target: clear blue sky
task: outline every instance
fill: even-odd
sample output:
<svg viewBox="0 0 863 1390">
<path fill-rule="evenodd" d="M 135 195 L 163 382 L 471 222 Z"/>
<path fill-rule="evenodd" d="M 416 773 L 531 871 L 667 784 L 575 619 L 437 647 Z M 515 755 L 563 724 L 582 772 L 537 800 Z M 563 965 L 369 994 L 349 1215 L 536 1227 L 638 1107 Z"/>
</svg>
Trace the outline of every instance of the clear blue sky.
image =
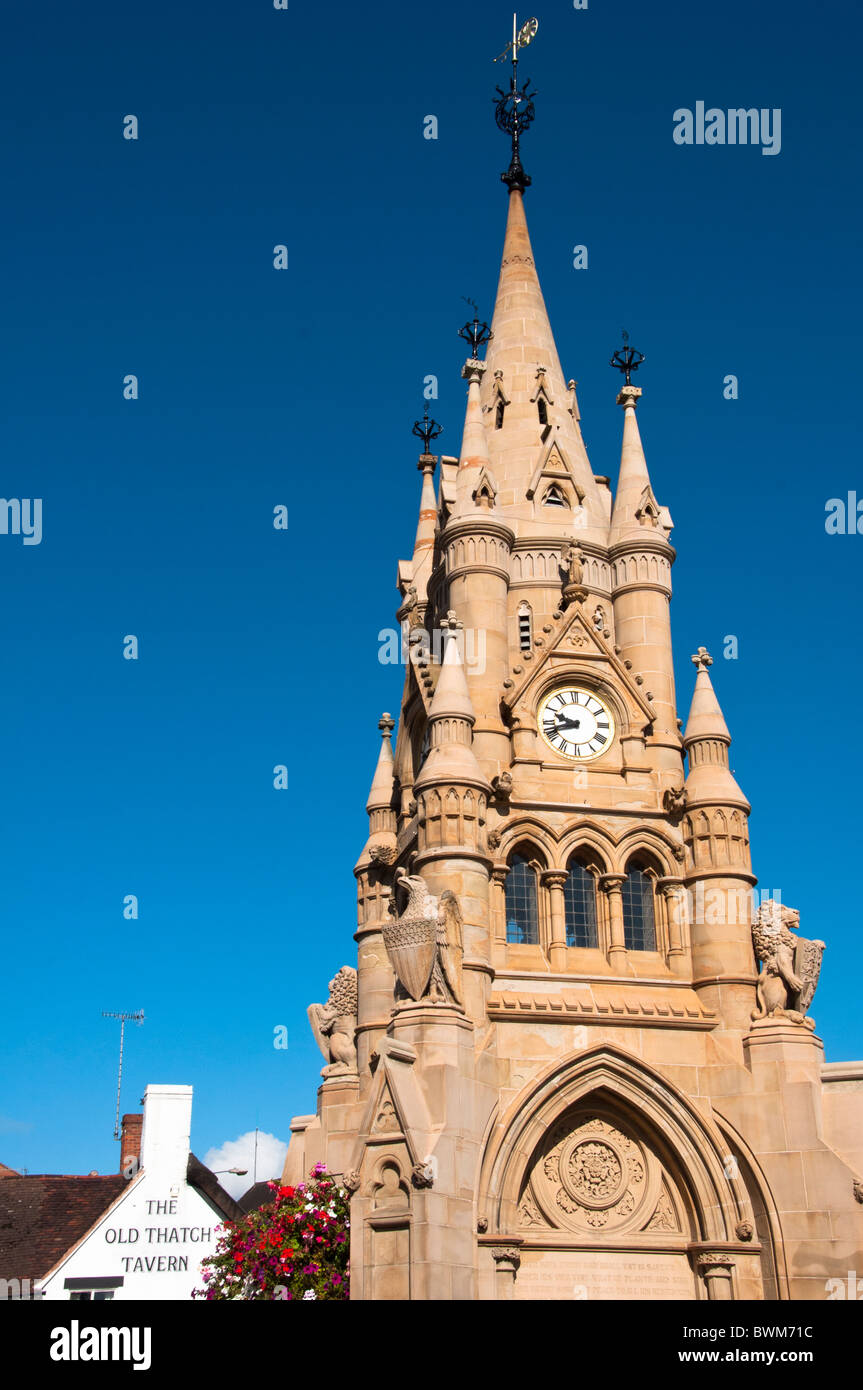
<svg viewBox="0 0 863 1390">
<path fill-rule="evenodd" d="M 397 712 L 403 671 L 378 664 L 378 630 L 394 622 L 396 559 L 410 553 L 420 486 L 412 427 L 426 373 L 440 377 L 441 450 L 459 452 L 465 295 L 491 316 L 506 208 L 506 142 L 494 126 L 491 101 L 512 16 L 508 4 L 273 5 L 267 0 L 72 6 L 50 1 L 8 11 L 2 61 L 2 495 L 44 499 L 42 544 L 0 535 L 4 969 L 0 1160 L 33 1171 L 110 1171 L 118 1030 L 99 1011 L 144 1007 L 148 1022 L 129 1033 L 123 1109 L 134 1109 L 148 1081 L 194 1084 L 193 1147 L 200 1153 L 257 1125 L 287 1139 L 290 1115 L 313 1110 L 320 1059 L 304 1014 L 339 965 L 356 960 L 353 864 L 368 832 L 364 809 L 383 708 Z M 863 1056 L 856 893 L 847 876 L 859 858 L 859 600 L 863 537 L 825 534 L 825 501 L 863 486 L 855 403 L 860 315 L 859 7 L 769 0 L 694 7 L 690 0 L 592 0 L 583 12 L 562 1 L 539 9 L 540 34 L 521 65 L 541 93 L 524 148 L 530 233 L 565 372 L 576 377 L 593 470 L 616 477 L 621 421 L 608 359 L 625 325 L 646 356 L 640 422 L 655 489 L 676 520 L 673 620 L 681 714 L 688 710 L 696 646 L 713 649 L 715 682 L 734 740 L 731 765 L 753 805 L 751 840 L 759 882 L 802 910 L 802 931 L 829 943 L 814 1012 L 831 1060 Z M 672 112 L 702 100 L 709 106 L 782 108 L 782 152 L 674 144 Z M 139 636 L 140 660 L 122 660 L 122 638 Z M 272 508 L 289 506 L 289 531 L 272 530 Z M 572 246 L 588 245 L 589 270 L 572 269 Z M 140 399 L 123 401 L 125 374 L 139 375 Z M 123 116 L 140 119 L 138 142 L 122 139 Z M 289 270 L 272 269 L 275 244 L 288 244 Z M 272 768 L 289 766 L 289 790 L 273 790 Z M 139 897 L 139 921 L 123 920 L 123 897 Z M 739 400 L 722 399 L 727 373 L 739 376 Z M 721 659 L 725 635 L 739 638 L 739 659 Z M 439 140 L 423 139 L 425 115 L 438 115 Z M 271 1045 L 278 1024 L 290 1030 L 287 1053 Z"/>
</svg>

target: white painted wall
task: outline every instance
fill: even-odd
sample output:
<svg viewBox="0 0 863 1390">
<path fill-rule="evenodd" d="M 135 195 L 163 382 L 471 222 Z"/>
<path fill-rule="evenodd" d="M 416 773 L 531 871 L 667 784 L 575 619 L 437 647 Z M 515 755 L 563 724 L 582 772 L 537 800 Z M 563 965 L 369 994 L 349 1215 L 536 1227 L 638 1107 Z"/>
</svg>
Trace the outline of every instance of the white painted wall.
<svg viewBox="0 0 863 1390">
<path fill-rule="evenodd" d="M 88 1236 L 42 1282 L 43 1298 L 68 1302 L 70 1294 L 63 1284 L 69 1278 L 123 1276 L 123 1285 L 114 1291 L 114 1300 L 187 1300 L 195 1287 L 202 1287 L 200 1261 L 215 1250 L 218 1227 L 223 1219 L 200 1193 L 186 1184 L 192 1101 L 192 1086 L 149 1085 L 145 1094 L 141 1171 L 129 1181 L 128 1188 Z"/>
</svg>

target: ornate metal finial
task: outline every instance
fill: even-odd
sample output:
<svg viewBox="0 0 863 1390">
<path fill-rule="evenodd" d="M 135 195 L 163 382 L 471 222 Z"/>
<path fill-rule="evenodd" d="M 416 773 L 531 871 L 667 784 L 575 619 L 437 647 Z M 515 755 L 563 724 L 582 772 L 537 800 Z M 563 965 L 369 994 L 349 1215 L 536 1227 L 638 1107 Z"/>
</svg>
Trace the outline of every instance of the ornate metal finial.
<svg viewBox="0 0 863 1390">
<path fill-rule="evenodd" d="M 706 648 L 702 646 L 691 657 L 691 661 L 695 664 L 698 671 L 704 670 L 706 671 L 709 666 L 713 664 L 713 660 Z"/>
<path fill-rule="evenodd" d="M 493 334 L 487 323 L 478 321 L 478 307 L 470 298 L 462 297 L 474 310 L 474 318 L 472 322 L 468 322 L 458 331 L 458 335 L 471 345 L 471 359 L 477 359 L 479 349 L 491 340 Z"/>
<path fill-rule="evenodd" d="M 495 99 L 495 117 L 498 127 L 511 136 L 512 154 L 509 170 L 500 176 L 512 192 L 515 188 L 522 192 L 532 181 L 521 165 L 519 147 L 521 133 L 525 131 L 534 118 L 534 99 L 538 93 L 530 91 L 530 80 L 519 87 L 517 79 L 518 49 L 527 46 L 537 34 L 538 21 L 532 17 L 518 31 L 516 16 L 513 15 L 513 40 L 494 61 L 500 61 L 509 55 L 512 63 L 512 73 L 509 91 L 505 91 L 500 87 L 495 88 L 498 94 Z"/>
<path fill-rule="evenodd" d="M 395 726 L 395 722 L 393 718 L 388 712 L 384 712 L 378 722 L 378 727 L 383 737 L 389 737 Z"/>
<path fill-rule="evenodd" d="M 428 402 L 425 403 L 423 421 L 415 421 L 412 428 L 412 434 L 423 440 L 423 449 L 424 455 L 429 455 L 431 441 L 439 436 L 443 432 L 443 427 L 433 420 L 429 419 Z"/>
<path fill-rule="evenodd" d="M 639 368 L 645 359 L 644 354 L 629 345 L 629 333 L 622 329 L 623 347 L 615 352 L 610 360 L 611 365 L 625 374 L 626 386 L 631 385 L 631 373 Z"/>
</svg>

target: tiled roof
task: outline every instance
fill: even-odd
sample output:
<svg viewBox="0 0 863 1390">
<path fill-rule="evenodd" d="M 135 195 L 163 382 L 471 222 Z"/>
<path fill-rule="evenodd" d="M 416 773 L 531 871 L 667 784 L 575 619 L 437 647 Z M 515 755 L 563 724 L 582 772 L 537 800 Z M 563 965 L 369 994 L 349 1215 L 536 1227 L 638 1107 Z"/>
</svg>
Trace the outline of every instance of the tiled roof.
<svg viewBox="0 0 863 1390">
<path fill-rule="evenodd" d="M 253 1184 L 239 1199 L 239 1205 L 243 1212 L 247 1213 L 257 1210 L 273 1201 L 275 1195 L 271 1188 L 268 1181 L 264 1180 Z"/>
<path fill-rule="evenodd" d="M 0 1179 L 12 1176 L 20 1176 L 20 1174 L 3 1163 L 0 1163 Z"/>
<path fill-rule="evenodd" d="M 119 1174 L 103 1176 L 58 1176 L 48 1175 L 6 1176 L 0 1185 L 0 1279 L 40 1279 L 95 1223 L 127 1186 L 126 1178 Z"/>
</svg>

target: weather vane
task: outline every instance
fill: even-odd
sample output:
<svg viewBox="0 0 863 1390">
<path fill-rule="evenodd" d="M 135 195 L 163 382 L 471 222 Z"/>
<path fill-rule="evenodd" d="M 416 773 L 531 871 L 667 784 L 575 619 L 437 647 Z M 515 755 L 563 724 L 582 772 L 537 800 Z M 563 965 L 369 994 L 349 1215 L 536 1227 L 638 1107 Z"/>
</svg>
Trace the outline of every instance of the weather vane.
<svg viewBox="0 0 863 1390">
<path fill-rule="evenodd" d="M 458 335 L 471 345 L 471 359 L 477 359 L 479 348 L 487 343 L 494 335 L 486 322 L 480 322 L 478 318 L 478 307 L 470 298 L 462 297 L 474 310 L 474 318 L 472 322 L 468 322 L 458 331 Z"/>
<path fill-rule="evenodd" d="M 615 351 L 610 361 L 610 365 L 625 374 L 625 385 L 631 385 L 631 373 L 639 368 L 645 359 L 644 354 L 629 345 L 629 333 L 622 329 L 623 347 Z"/>
<path fill-rule="evenodd" d="M 530 91 L 530 80 L 520 87 L 517 80 L 518 50 L 528 45 L 536 35 L 539 22 L 534 18 L 527 19 L 519 31 L 515 14 L 513 15 L 513 39 L 494 61 L 500 61 L 509 56 L 513 66 L 509 92 L 498 86 L 495 101 L 495 116 L 498 127 L 512 137 L 512 155 L 509 170 L 500 176 L 512 192 L 515 188 L 522 191 L 532 182 L 521 165 L 519 149 L 520 135 L 534 119 L 534 99 L 538 93 Z"/>
<path fill-rule="evenodd" d="M 414 422 L 411 434 L 423 440 L 423 452 L 427 457 L 430 453 L 430 443 L 440 435 L 443 427 L 433 420 L 429 420 L 428 405 L 426 401 L 424 408 L 423 420 Z"/>
</svg>

